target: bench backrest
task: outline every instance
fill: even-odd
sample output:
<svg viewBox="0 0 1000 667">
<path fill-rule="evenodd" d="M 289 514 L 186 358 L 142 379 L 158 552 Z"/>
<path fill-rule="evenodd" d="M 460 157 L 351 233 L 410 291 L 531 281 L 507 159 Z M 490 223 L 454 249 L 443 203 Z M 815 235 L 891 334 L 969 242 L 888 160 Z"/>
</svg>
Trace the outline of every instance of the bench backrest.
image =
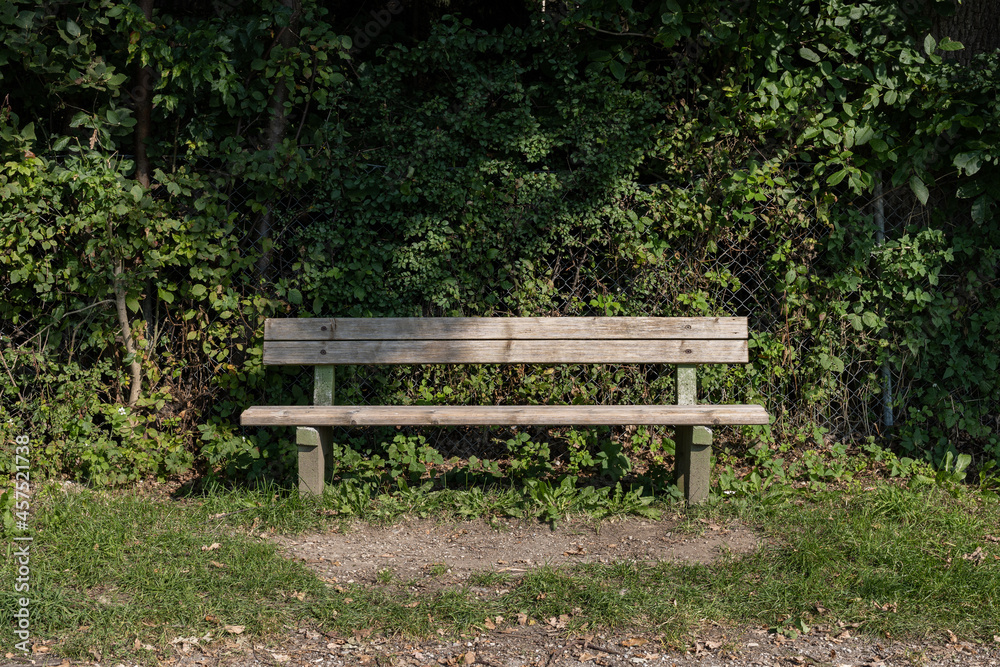
<svg viewBox="0 0 1000 667">
<path fill-rule="evenodd" d="M 266 365 L 358 365 L 444 363 L 669 363 L 674 364 L 747 363 L 748 357 L 746 317 L 542 317 L 520 318 L 429 317 L 425 318 L 354 318 L 268 319 L 265 323 L 263 360 Z"/>
</svg>

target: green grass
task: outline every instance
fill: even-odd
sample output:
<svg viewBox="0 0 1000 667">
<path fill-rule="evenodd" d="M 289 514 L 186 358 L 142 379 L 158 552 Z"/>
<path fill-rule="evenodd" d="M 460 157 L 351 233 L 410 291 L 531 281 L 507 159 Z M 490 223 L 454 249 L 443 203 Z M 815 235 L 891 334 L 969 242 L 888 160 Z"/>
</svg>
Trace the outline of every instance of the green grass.
<svg viewBox="0 0 1000 667">
<path fill-rule="evenodd" d="M 624 626 L 655 629 L 677 640 L 702 619 L 767 626 L 789 632 L 818 625 L 859 624 L 857 631 L 915 637 L 953 632 L 964 638 L 988 641 L 1000 631 L 1000 545 L 986 538 L 1000 534 L 999 503 L 974 492 L 927 487 L 915 490 L 881 482 L 869 490 L 775 492 L 759 497 L 731 498 L 692 512 L 686 530 L 698 530 L 697 517 L 741 521 L 755 527 L 765 540 L 761 550 L 748 555 L 726 557 L 711 565 L 591 564 L 562 569 L 542 568 L 515 580 L 492 572 L 474 575 L 469 586 L 504 586 L 509 592 L 482 600 L 466 587 L 416 596 L 387 577 L 382 586 L 332 588 L 299 564 L 282 559 L 271 544 L 249 535 L 248 529 L 296 532 L 327 526 L 353 514 L 380 523 L 405 513 L 458 516 L 497 513 L 518 503 L 515 492 L 409 491 L 392 500 L 338 497 L 348 491 L 334 489 L 320 502 L 275 489 L 214 493 L 191 499 L 151 499 L 127 493 L 67 492 L 52 486 L 35 496 L 31 607 L 33 636 L 60 639 L 59 652 L 79 658 L 96 648 L 108 659 L 129 654 L 153 663 L 177 636 L 220 636 L 225 625 L 244 626 L 246 635 L 279 637 L 284 627 L 304 623 L 344 634 L 363 627 L 386 633 L 459 634 L 491 617 L 524 614 L 539 621 L 566 614 L 569 629 Z M 0 591 L 0 609 L 9 619 L 17 597 L 9 587 Z M 0 569 L 4 581 L 13 581 L 13 561 L 8 555 Z M 979 547 L 988 554 L 983 561 L 965 559 Z M 136 655 L 134 641 L 156 648 Z"/>
</svg>

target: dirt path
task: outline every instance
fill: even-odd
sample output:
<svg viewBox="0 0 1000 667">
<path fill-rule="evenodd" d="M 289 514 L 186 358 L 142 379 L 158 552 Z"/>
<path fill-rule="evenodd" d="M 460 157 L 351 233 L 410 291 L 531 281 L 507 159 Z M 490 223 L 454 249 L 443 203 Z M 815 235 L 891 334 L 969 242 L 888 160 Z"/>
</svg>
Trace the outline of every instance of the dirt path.
<svg viewBox="0 0 1000 667">
<path fill-rule="evenodd" d="M 639 520 L 605 521 L 598 527 L 589 523 L 566 523 L 553 530 L 536 522 L 499 521 L 489 524 L 482 521 L 446 522 L 419 520 L 385 528 L 356 525 L 344 532 L 331 532 L 293 537 L 278 537 L 274 540 L 289 557 L 299 559 L 322 577 L 344 583 L 375 583 L 386 580 L 389 570 L 395 579 L 434 589 L 461 584 L 474 572 L 493 571 L 516 575 L 544 565 L 558 566 L 569 563 L 625 561 L 653 562 L 657 561 L 710 562 L 724 552 L 746 553 L 759 547 L 759 539 L 750 529 L 740 526 L 723 526 L 704 521 L 701 535 L 676 533 L 676 522 Z"/>
</svg>

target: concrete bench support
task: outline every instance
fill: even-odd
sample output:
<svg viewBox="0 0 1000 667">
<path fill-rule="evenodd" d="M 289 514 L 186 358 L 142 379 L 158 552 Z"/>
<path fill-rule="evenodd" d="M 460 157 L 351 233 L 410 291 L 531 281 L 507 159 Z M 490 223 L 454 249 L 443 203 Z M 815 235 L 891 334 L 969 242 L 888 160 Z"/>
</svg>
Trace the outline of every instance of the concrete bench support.
<svg viewBox="0 0 1000 667">
<path fill-rule="evenodd" d="M 675 432 L 675 482 L 689 505 L 701 503 L 708 497 L 710 485 L 712 431 L 704 426 L 677 426 Z M 695 405 L 697 401 L 696 365 L 678 365 L 676 369 L 677 405 Z"/>
<path fill-rule="evenodd" d="M 318 426 L 314 427 L 299 427 L 296 431 L 298 458 L 299 491 L 305 495 L 322 495 L 325 481 L 326 461 L 330 454 L 332 438 L 332 428 L 328 426 Z M 314 382 L 313 405 L 320 406 L 332 406 L 334 402 L 335 366 L 314 366 Z"/>
</svg>

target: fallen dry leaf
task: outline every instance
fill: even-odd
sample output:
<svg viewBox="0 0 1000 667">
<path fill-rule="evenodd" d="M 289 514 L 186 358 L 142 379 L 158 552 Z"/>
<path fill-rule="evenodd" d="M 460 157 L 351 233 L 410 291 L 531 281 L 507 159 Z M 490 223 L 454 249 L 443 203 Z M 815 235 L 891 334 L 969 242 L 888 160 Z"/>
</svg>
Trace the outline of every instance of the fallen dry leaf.
<svg viewBox="0 0 1000 667">
<path fill-rule="evenodd" d="M 215 542 L 210 545 L 202 546 L 201 549 L 203 551 L 211 551 L 216 550 L 221 548 L 221 543 Z"/>
<path fill-rule="evenodd" d="M 628 638 L 630 639 L 623 640 L 620 645 L 624 647 L 629 647 L 642 646 L 648 643 L 648 640 L 643 638 Z"/>
<path fill-rule="evenodd" d="M 300 601 L 304 601 L 306 594 L 305 592 L 301 592 L 295 591 L 291 593 L 290 597 L 296 598 Z"/>
<path fill-rule="evenodd" d="M 245 631 L 245 626 L 239 625 L 224 625 L 224 631 L 230 634 L 241 634 Z"/>
<path fill-rule="evenodd" d="M 986 560 L 986 554 L 983 552 L 982 547 L 978 547 L 971 553 L 961 555 L 963 559 L 971 562 L 975 565 L 978 565 L 982 563 Z"/>
<path fill-rule="evenodd" d="M 956 644 L 958 643 L 958 639 L 956 635 L 949 629 L 946 632 L 948 636 L 950 644 Z"/>
<path fill-rule="evenodd" d="M 213 567 L 220 568 L 225 568 L 226 566 L 225 564 L 212 560 L 208 561 Z"/>
<path fill-rule="evenodd" d="M 408 608 L 413 608 L 417 607 L 420 603 L 419 601 L 413 601 L 415 602 L 408 603 L 403 605 L 403 607 Z"/>
<path fill-rule="evenodd" d="M 584 652 L 585 653 L 581 653 L 578 659 L 581 662 L 587 662 L 594 659 L 599 656 L 596 654 L 592 654 Z"/>
<path fill-rule="evenodd" d="M 473 665 L 476 661 L 476 654 L 471 651 L 466 653 L 465 654 L 462 662 L 466 665 Z"/>
<path fill-rule="evenodd" d="M 278 663 L 284 663 L 290 661 L 290 656 L 283 654 L 272 654 L 272 658 Z"/>
</svg>

